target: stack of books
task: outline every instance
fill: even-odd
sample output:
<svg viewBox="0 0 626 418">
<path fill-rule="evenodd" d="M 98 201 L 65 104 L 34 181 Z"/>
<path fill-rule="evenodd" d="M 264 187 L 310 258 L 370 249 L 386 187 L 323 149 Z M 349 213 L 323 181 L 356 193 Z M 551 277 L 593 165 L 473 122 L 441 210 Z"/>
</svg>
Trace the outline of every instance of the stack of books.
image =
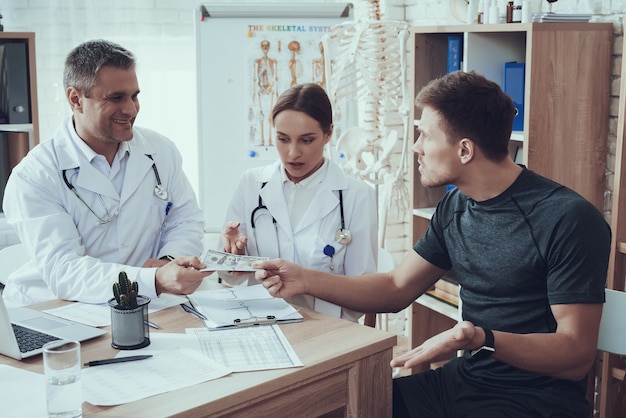
<svg viewBox="0 0 626 418">
<path fill-rule="evenodd" d="M 455 282 L 442 278 L 436 282 L 433 288 L 426 293 L 438 299 L 450 304 L 454 306 L 458 306 L 459 302 L 459 285 Z"/>
<path fill-rule="evenodd" d="M 592 16 L 591 14 L 571 14 L 561 13 L 543 12 L 538 13 L 533 13 L 532 18 L 532 22 L 589 22 Z"/>
</svg>

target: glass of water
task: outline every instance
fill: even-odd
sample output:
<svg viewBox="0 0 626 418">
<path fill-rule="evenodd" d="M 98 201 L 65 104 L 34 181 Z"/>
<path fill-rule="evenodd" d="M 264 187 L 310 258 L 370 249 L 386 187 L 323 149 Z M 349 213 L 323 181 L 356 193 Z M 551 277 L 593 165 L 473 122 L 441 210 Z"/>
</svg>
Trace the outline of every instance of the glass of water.
<svg viewBox="0 0 626 418">
<path fill-rule="evenodd" d="M 81 373 L 81 366 L 80 343 L 75 341 L 57 340 L 45 344 L 43 348 L 43 359 L 46 389 L 48 418 L 71 418 L 82 417 L 82 391 L 80 377 Z"/>
</svg>

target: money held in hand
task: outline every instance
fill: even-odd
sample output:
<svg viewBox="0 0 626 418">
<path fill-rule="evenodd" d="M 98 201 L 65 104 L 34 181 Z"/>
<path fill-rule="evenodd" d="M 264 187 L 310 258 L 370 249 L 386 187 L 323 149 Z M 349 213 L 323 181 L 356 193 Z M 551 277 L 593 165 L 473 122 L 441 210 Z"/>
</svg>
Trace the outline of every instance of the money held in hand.
<svg viewBox="0 0 626 418">
<path fill-rule="evenodd" d="M 202 262 L 208 266 L 201 271 L 256 271 L 251 266 L 253 262 L 267 260 L 268 257 L 238 255 L 214 250 L 209 250 L 202 256 Z"/>
</svg>

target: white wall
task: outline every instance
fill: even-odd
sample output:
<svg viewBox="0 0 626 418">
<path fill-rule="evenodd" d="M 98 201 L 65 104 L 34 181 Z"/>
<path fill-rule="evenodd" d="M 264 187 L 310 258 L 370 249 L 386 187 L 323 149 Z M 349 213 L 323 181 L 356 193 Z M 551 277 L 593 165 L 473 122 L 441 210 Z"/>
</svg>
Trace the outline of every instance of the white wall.
<svg viewBox="0 0 626 418">
<path fill-rule="evenodd" d="M 66 55 L 74 46 L 89 39 L 104 38 L 119 43 L 136 54 L 138 62 L 138 75 L 141 92 L 139 97 L 141 108 L 136 124 L 157 130 L 174 140 L 184 157 L 184 169 L 196 191 L 199 191 L 197 140 L 196 88 L 195 31 L 195 8 L 202 3 L 196 0 L 109 0 L 105 1 L 87 0 L 2 0 L 0 7 L 5 31 L 24 31 L 35 32 L 36 48 L 40 133 L 41 140 L 51 137 L 62 118 L 70 113 L 66 102 L 62 85 L 63 62 Z"/>
</svg>

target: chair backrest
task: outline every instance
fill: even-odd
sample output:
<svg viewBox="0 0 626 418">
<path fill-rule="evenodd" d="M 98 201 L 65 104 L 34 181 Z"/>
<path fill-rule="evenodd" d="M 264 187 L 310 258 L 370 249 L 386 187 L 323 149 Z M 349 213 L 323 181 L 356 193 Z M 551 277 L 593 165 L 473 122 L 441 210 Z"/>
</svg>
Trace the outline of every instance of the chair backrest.
<svg viewBox="0 0 626 418">
<path fill-rule="evenodd" d="M 0 249 L 0 284 L 5 284 L 9 275 L 27 262 L 29 258 L 24 248 L 23 244 L 16 244 Z"/>
<path fill-rule="evenodd" d="M 609 289 L 605 289 L 606 300 L 603 308 L 597 348 L 603 351 L 620 355 L 626 355 L 626 333 L 624 329 L 624 321 L 626 318 L 626 293 L 620 291 Z"/>
</svg>

